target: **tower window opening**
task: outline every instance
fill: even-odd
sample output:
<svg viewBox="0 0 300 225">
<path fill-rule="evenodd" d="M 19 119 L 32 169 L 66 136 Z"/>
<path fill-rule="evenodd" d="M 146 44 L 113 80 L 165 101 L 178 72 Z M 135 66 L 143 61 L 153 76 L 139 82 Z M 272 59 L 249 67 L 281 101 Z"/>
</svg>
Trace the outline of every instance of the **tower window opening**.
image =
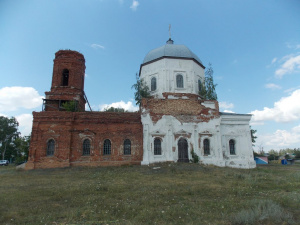
<svg viewBox="0 0 300 225">
<path fill-rule="evenodd" d="M 178 75 L 177 74 L 176 79 L 177 88 L 183 88 L 184 87 L 183 80 L 183 76 L 182 75 Z"/>
<path fill-rule="evenodd" d="M 62 75 L 62 86 L 68 86 L 69 76 L 69 70 L 68 69 L 64 69 Z"/>
</svg>

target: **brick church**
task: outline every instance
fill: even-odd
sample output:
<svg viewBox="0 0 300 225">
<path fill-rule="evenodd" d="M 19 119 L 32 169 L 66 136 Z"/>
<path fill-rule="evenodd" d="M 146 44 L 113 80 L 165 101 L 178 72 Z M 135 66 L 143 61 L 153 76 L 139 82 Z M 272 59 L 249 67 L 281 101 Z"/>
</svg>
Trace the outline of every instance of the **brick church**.
<svg viewBox="0 0 300 225">
<path fill-rule="evenodd" d="M 88 102 L 84 91 L 85 59 L 81 53 L 69 50 L 61 50 L 55 53 L 51 90 L 45 93 L 42 112 L 33 112 L 33 123 L 29 158 L 25 169 L 66 167 L 75 166 L 111 166 L 136 164 L 141 165 L 147 165 L 159 162 L 189 162 L 192 158 L 192 151 L 199 156 L 199 163 L 215 165 L 220 167 L 255 168 L 249 123 L 251 114 L 236 114 L 219 112 L 219 106 L 217 101 L 205 100 L 198 95 L 205 78 L 205 68 L 197 55 L 184 45 L 176 45 L 170 38 L 166 44 L 149 52 L 140 67 L 139 77 L 149 86 L 151 98 L 142 99 L 140 110 L 136 112 L 101 112 L 85 111 L 85 106 Z M 76 112 L 66 111 L 65 106 L 67 102 L 72 102 L 76 108 Z"/>
</svg>

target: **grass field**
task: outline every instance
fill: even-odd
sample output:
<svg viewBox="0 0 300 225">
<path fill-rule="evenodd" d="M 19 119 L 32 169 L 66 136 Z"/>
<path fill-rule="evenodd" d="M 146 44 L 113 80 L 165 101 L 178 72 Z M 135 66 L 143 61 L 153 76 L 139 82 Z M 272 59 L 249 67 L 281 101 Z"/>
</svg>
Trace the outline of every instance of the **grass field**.
<svg viewBox="0 0 300 225">
<path fill-rule="evenodd" d="M 72 168 L 25 171 L 17 171 L 14 166 L 0 167 L 0 224 L 300 224 L 300 164 L 286 166 L 278 165 L 261 166 L 255 169 L 249 170 L 200 166 L 196 164 L 165 163 L 149 166 L 137 166 L 94 168 Z"/>
</svg>

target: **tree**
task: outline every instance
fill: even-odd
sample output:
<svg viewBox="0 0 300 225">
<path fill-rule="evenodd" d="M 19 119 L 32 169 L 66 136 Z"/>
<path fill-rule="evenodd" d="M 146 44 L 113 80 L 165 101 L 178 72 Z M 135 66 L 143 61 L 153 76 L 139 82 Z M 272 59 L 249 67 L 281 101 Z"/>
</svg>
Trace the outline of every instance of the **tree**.
<svg viewBox="0 0 300 225">
<path fill-rule="evenodd" d="M 9 147 L 13 146 L 14 140 L 19 137 L 18 127 L 19 125 L 17 120 L 13 117 L 10 118 L 10 119 L 6 117 L 0 116 L 0 149 L 2 157 L 2 160 L 4 160 L 5 155 L 6 151 Z"/>
<path fill-rule="evenodd" d="M 142 78 L 141 80 L 139 76 L 136 72 L 136 83 L 132 85 L 132 89 L 133 87 L 135 90 L 135 94 L 134 92 L 136 104 L 140 106 L 142 98 L 148 98 L 150 97 L 150 93 L 149 88 L 143 80 Z"/>
<path fill-rule="evenodd" d="M 217 94 L 215 89 L 216 89 L 217 84 L 214 84 L 213 77 L 213 73 L 214 73 L 211 62 L 210 64 L 209 62 L 209 66 L 207 69 L 205 73 L 205 81 L 203 85 L 202 83 L 202 87 L 200 91 L 199 90 L 199 95 L 206 100 L 217 100 Z"/>
<path fill-rule="evenodd" d="M 267 153 L 269 153 L 268 160 L 271 160 L 269 161 L 274 160 L 278 160 L 279 156 L 278 152 L 273 149 L 272 149 Z"/>
<path fill-rule="evenodd" d="M 254 144 L 256 141 L 257 136 L 255 136 L 255 132 L 256 134 L 257 130 L 252 129 L 250 125 L 251 136 L 252 144 L 252 146 L 255 146 L 255 144 Z"/>
<path fill-rule="evenodd" d="M 20 163 L 26 161 L 27 161 L 28 157 L 30 144 L 31 136 L 26 136 L 22 137 L 19 137 L 15 139 L 14 143 L 15 147 L 14 154 L 15 161 L 16 163 Z"/>
<path fill-rule="evenodd" d="M 112 107 L 108 108 L 105 108 L 104 111 L 107 112 L 128 112 L 124 110 L 126 109 L 122 108 L 117 108 Z"/>
</svg>

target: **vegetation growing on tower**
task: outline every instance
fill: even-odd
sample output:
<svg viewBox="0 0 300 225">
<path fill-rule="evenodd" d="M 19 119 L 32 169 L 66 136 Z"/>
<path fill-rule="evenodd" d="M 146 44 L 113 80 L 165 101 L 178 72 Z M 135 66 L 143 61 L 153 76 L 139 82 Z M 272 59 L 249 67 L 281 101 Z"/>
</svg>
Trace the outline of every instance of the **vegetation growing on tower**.
<svg viewBox="0 0 300 225">
<path fill-rule="evenodd" d="M 135 96 L 136 105 L 138 105 L 140 106 L 142 98 L 148 98 L 150 97 L 150 93 L 149 88 L 144 81 L 144 80 L 139 77 L 138 73 L 136 73 L 136 83 L 132 85 L 132 89 L 133 87 L 135 90 L 134 96 Z"/>
<path fill-rule="evenodd" d="M 210 64 L 209 62 L 209 66 L 207 69 L 205 73 L 205 81 L 203 85 L 202 83 L 202 87 L 200 91 L 199 90 L 199 94 L 203 99 L 208 100 L 217 100 L 217 96 L 216 89 L 217 84 L 214 84 L 213 77 L 213 73 L 214 73 L 211 62 Z"/>
</svg>

